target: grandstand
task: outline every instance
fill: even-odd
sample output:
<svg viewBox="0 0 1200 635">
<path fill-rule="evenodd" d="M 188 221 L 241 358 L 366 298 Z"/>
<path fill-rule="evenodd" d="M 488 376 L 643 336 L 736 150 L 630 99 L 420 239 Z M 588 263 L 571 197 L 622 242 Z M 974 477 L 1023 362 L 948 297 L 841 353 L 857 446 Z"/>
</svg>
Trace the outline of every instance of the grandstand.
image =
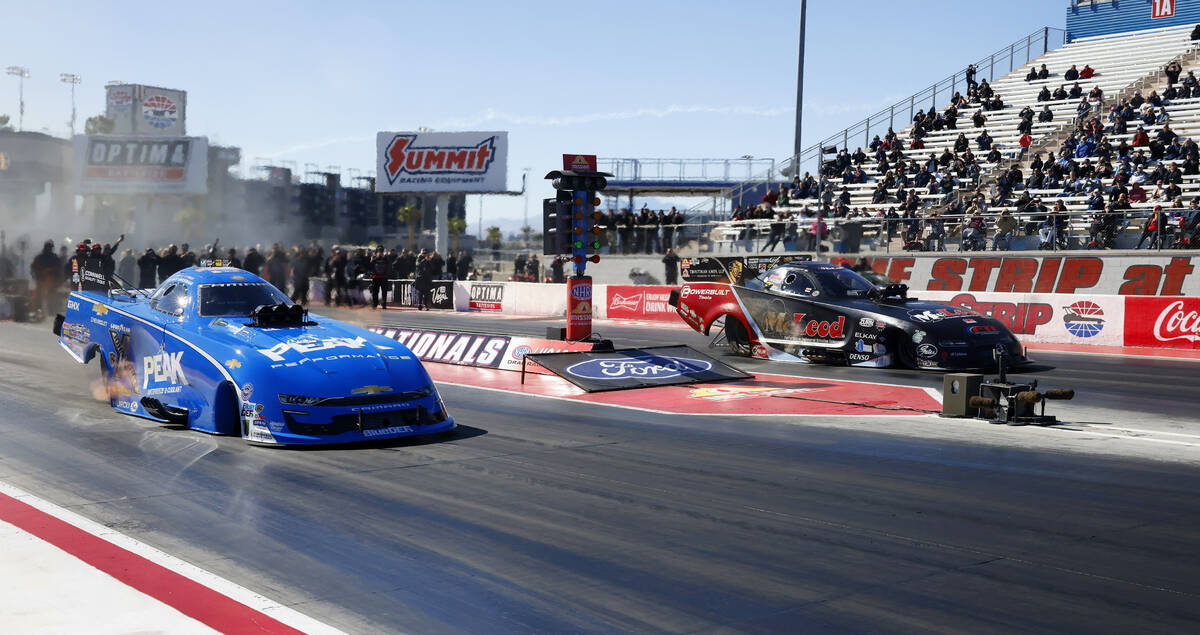
<svg viewBox="0 0 1200 635">
<path fill-rule="evenodd" d="M 979 192 L 985 196 L 985 216 L 992 219 L 1005 209 L 1015 214 L 1022 229 L 1012 243 L 1012 249 L 1037 249 L 1041 243 L 1036 228 L 1046 212 L 1027 206 L 1029 197 L 1039 198 L 1048 208 L 1061 201 L 1070 214 L 1070 224 L 1051 248 L 1087 247 L 1089 226 L 1096 211 L 1087 209 L 1087 193 L 1056 187 L 1028 190 L 1022 182 L 1010 190 L 998 190 L 995 180 L 1016 165 L 1025 179 L 1034 153 L 1061 155 L 1063 143 L 1072 137 L 1082 140 L 1082 126 L 1098 116 L 1105 127 L 1103 136 L 1115 150 L 1123 141 L 1132 144 L 1140 120 L 1129 121 L 1126 134 L 1114 134 L 1109 110 L 1140 91 L 1144 96 L 1165 91 L 1168 82 L 1163 70 L 1172 60 L 1182 65 L 1184 78 L 1190 69 L 1200 72 L 1200 41 L 1191 40 L 1192 25 L 1083 37 L 1034 58 L 1000 78 L 977 77 L 981 84 L 989 79 L 991 90 L 1004 101 L 1001 109 L 982 112 L 987 123 L 977 127 L 971 118 L 983 107 L 978 98 L 959 106 L 953 122 L 919 129 L 911 123 L 896 133 L 899 150 L 889 149 L 882 164 L 871 147 L 860 148 L 866 156 L 859 173 L 854 171 L 856 148 L 841 146 L 836 158 L 820 166 L 822 192 L 764 210 L 742 212 L 746 220 L 724 222 L 709 234 L 717 248 L 748 236 L 768 237 L 773 221 L 778 232 L 782 217 L 796 222 L 801 238 L 819 209 L 834 217 L 830 224 L 861 223 L 866 234 L 864 249 L 893 250 L 905 247 L 898 231 L 882 232 L 886 224 L 877 219 L 893 211 L 905 216 L 904 192 L 918 192 L 916 210 L 909 204 L 907 217 L 927 235 L 926 219 L 935 209 L 950 227 L 969 209 L 970 199 Z M 1183 139 L 1200 138 L 1200 94 L 1164 103 L 1170 127 Z M 1132 247 L 1140 233 L 1139 219 L 1149 216 L 1155 205 L 1171 206 L 1174 200 L 1146 200 L 1117 211 L 1121 218 L 1116 247 Z M 1039 101 L 1039 92 L 1075 85 L 1063 75 L 1072 66 L 1095 69 L 1094 77 L 1078 80 L 1084 97 Z M 1021 157 L 1019 113 L 1028 106 L 1034 110 L 1029 153 Z M 1185 201 L 1200 194 L 1200 176 L 1194 166 L 1186 166 L 1180 187 Z M 929 179 L 939 187 L 914 187 L 913 180 L 932 158 L 940 157 L 947 152 L 948 165 L 939 163 Z M 897 180 L 896 161 L 902 156 L 909 186 L 890 185 L 883 201 L 876 190 L 881 179 Z M 1134 180 L 1153 177 L 1154 166 L 1184 162 L 1180 159 L 1155 159 L 1142 170 L 1132 169 Z M 1103 98 L 1088 100 L 1089 110 L 1081 116 L 1079 103 L 1097 86 Z M 976 139 L 985 130 L 998 153 L 981 150 Z M 1045 66 L 1050 73 L 1046 79 L 1026 81 L 1030 70 Z M 976 167 L 966 153 L 954 147 L 961 134 L 966 137 Z M 1097 154 L 1082 154 L 1075 162 L 1105 163 Z M 1046 105 L 1053 114 L 1053 121 L 1041 122 L 1037 116 Z M 1157 123 L 1144 126 L 1152 139 L 1163 126 Z M 1113 155 L 1111 165 L 1119 172 L 1123 161 Z M 1111 177 L 1099 180 L 1105 190 L 1114 184 Z M 920 137 L 924 147 L 914 147 L 914 137 Z M 944 113 L 948 104 L 939 104 L 938 113 Z M 890 179 L 880 168 L 894 170 Z M 1148 195 L 1156 184 L 1146 186 Z M 1066 152 L 1074 159 L 1073 147 Z"/>
</svg>

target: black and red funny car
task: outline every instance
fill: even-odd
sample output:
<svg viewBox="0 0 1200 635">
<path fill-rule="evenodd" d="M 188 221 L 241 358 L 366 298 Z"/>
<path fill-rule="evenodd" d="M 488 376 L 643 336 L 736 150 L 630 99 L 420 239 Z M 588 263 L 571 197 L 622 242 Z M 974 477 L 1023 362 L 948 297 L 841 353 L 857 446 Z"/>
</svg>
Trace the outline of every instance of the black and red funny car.
<svg viewBox="0 0 1200 635">
<path fill-rule="evenodd" d="M 685 259 L 680 263 L 684 284 L 671 294 L 671 303 L 686 324 L 706 335 L 716 326 L 723 329 L 724 338 L 731 350 L 738 355 L 783 361 L 806 361 L 874 367 L 899 366 L 911 368 L 951 370 L 994 367 L 1000 350 L 1007 355 L 1009 364 L 1027 363 L 1022 345 L 1008 328 L 998 320 L 962 308 L 908 297 L 906 284 L 877 285 L 845 266 L 807 261 L 789 256 L 767 257 L 705 257 Z"/>
</svg>

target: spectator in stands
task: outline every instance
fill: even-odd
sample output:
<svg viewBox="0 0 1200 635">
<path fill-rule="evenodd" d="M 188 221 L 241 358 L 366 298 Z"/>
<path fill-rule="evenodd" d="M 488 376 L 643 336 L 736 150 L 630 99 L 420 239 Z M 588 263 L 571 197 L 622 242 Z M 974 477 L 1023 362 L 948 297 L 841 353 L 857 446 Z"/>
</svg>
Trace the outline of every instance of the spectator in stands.
<svg viewBox="0 0 1200 635">
<path fill-rule="evenodd" d="M 1135 91 L 1134 95 L 1128 100 L 1128 104 L 1135 109 L 1139 109 L 1144 104 L 1146 100 L 1142 95 L 1140 91 Z"/>
<path fill-rule="evenodd" d="M 985 78 L 980 84 L 977 91 L 978 97 L 982 100 L 986 99 L 990 99 L 993 95 L 993 91 L 991 87 Z"/>
<path fill-rule="evenodd" d="M 1037 121 L 1041 123 L 1053 121 L 1054 117 L 1053 111 L 1050 109 L 1049 105 L 1044 105 L 1042 111 L 1038 112 Z"/>
<path fill-rule="evenodd" d="M 1103 100 L 1104 92 L 1098 84 L 1089 91 L 1088 96 L 1088 100 L 1097 104 L 1098 107 Z"/>
<path fill-rule="evenodd" d="M 1047 66 L 1043 63 L 1040 67 L 1037 72 L 1037 79 L 1042 80 L 1048 79 L 1049 73 Z"/>
<path fill-rule="evenodd" d="M 973 87 L 978 85 L 976 79 L 977 69 L 976 65 L 972 64 L 967 67 L 965 74 L 966 80 L 968 87 Z"/>
<path fill-rule="evenodd" d="M 956 139 L 953 147 L 954 153 L 960 153 L 969 150 L 969 142 L 964 133 L 960 133 Z"/>
<path fill-rule="evenodd" d="M 1032 66 L 1029 71 L 1025 77 L 1025 81 L 1028 82 L 1036 81 L 1038 78 L 1038 71 Z"/>
<path fill-rule="evenodd" d="M 1093 77 L 1095 73 L 1095 69 L 1085 64 L 1085 66 L 1079 73 L 1079 79 L 1084 80 L 1089 79 Z"/>
<path fill-rule="evenodd" d="M 1190 35 L 1190 40 L 1195 41 L 1200 40 L 1200 24 L 1197 25 L 1193 30 Z"/>
<path fill-rule="evenodd" d="M 1143 126 L 1138 126 L 1137 130 L 1134 135 L 1132 143 L 1132 147 L 1144 147 L 1148 146 L 1150 141 L 1147 132 Z"/>
<path fill-rule="evenodd" d="M 1044 102 L 1049 101 L 1053 98 L 1051 92 L 1047 86 L 1043 86 L 1041 90 L 1037 96 L 1037 102 Z M 1065 90 L 1064 93 L 1065 96 Z"/>
<path fill-rule="evenodd" d="M 926 222 L 929 232 L 926 237 L 926 250 L 933 251 L 945 251 L 944 239 L 946 234 L 944 221 L 939 215 L 938 210 L 932 210 Z"/>
<path fill-rule="evenodd" d="M 1083 89 L 1077 81 L 1070 90 L 1067 97 L 1071 99 L 1075 99 L 1080 98 L 1083 94 Z"/>
<path fill-rule="evenodd" d="M 1186 87 L 1190 90 L 1194 91 L 1199 84 L 1200 86 L 1200 80 L 1198 80 L 1194 74 L 1194 71 L 1189 70 L 1187 76 L 1182 79 L 1182 85 Z"/>
<path fill-rule="evenodd" d="M 1084 117 L 1091 110 L 1091 106 L 1087 99 L 1085 98 L 1080 101 L 1077 107 L 1077 117 Z"/>
<path fill-rule="evenodd" d="M 991 164 L 996 164 L 1002 160 L 1002 155 L 997 147 L 993 147 L 991 151 L 985 156 L 985 162 Z"/>
<path fill-rule="evenodd" d="M 974 127 L 979 128 L 984 126 L 987 121 L 987 117 L 983 114 L 982 110 L 977 110 L 972 116 L 972 120 Z"/>
<path fill-rule="evenodd" d="M 1047 87 L 1043 87 L 1042 93 L 1039 93 L 1037 101 L 1041 102 L 1046 101 L 1059 100 L 1066 99 L 1068 95 L 1065 87 L 1061 85 L 1052 92 L 1051 94 Z"/>
<path fill-rule="evenodd" d="M 1068 212 L 1064 204 L 1061 200 L 1056 202 L 1055 209 L 1042 223 L 1039 233 L 1040 242 L 1039 249 L 1054 249 L 1058 244 L 1059 239 L 1062 237 L 1062 233 L 1065 228 L 1068 217 Z"/>
<path fill-rule="evenodd" d="M 1171 129 L 1169 124 L 1163 123 L 1162 127 L 1157 134 L 1157 141 L 1165 146 L 1166 145 L 1171 143 L 1178 135 Z"/>
<path fill-rule="evenodd" d="M 1007 251 L 1011 249 L 1011 242 L 1018 225 L 1016 220 L 1008 209 L 1004 209 L 994 223 L 995 232 L 992 242 L 992 251 L 1000 250 Z"/>
<path fill-rule="evenodd" d="M 976 139 L 977 144 L 979 151 L 989 151 L 992 147 L 993 140 L 992 138 L 985 129 Z"/>
<path fill-rule="evenodd" d="M 1078 81 L 1080 73 L 1076 65 L 1072 64 L 1070 68 L 1064 73 L 1064 79 L 1067 81 Z"/>
<path fill-rule="evenodd" d="M 1029 132 L 1030 131 L 1025 131 L 1020 138 L 1018 142 L 1021 148 L 1018 160 L 1023 160 L 1031 145 L 1032 145 L 1033 139 Z"/>
<path fill-rule="evenodd" d="M 1131 203 L 1141 203 L 1147 201 L 1148 195 L 1140 182 L 1134 182 L 1130 187 L 1127 198 Z"/>
<path fill-rule="evenodd" d="M 1152 90 L 1151 94 L 1147 99 L 1147 103 L 1154 107 L 1161 108 L 1165 105 L 1162 97 L 1158 94 L 1156 90 Z"/>
<path fill-rule="evenodd" d="M 1017 126 L 1017 133 L 1028 134 L 1032 132 L 1032 117 L 1028 118 L 1021 118 Z"/>
<path fill-rule="evenodd" d="M 1182 71 L 1182 67 L 1178 61 L 1173 60 L 1164 67 L 1164 73 L 1166 76 L 1168 81 L 1168 85 L 1172 85 L 1178 82 L 1180 75 Z"/>
<path fill-rule="evenodd" d="M 1147 247 L 1152 248 L 1158 243 L 1159 239 L 1160 229 L 1166 228 L 1167 224 L 1167 219 L 1165 214 L 1161 205 L 1156 205 L 1152 214 L 1145 222 L 1143 230 L 1135 249 L 1140 249 L 1144 241 L 1150 237 L 1150 241 Z"/>
</svg>

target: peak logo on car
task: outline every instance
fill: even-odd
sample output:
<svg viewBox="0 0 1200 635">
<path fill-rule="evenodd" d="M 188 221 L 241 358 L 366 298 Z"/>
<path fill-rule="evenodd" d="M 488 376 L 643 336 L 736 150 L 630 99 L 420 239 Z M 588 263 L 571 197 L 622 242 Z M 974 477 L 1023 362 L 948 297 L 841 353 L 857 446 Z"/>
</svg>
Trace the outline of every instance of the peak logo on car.
<svg viewBox="0 0 1200 635">
<path fill-rule="evenodd" d="M 568 366 L 565 370 L 568 374 L 585 379 L 602 380 L 612 380 L 634 378 L 667 379 L 689 374 L 705 372 L 714 368 L 710 361 L 687 358 L 662 356 L 642 356 L 623 359 L 591 359 Z"/>
<path fill-rule="evenodd" d="M 360 349 L 366 347 L 367 341 L 361 336 L 354 338 L 336 337 L 322 338 L 306 336 L 287 340 L 267 349 L 258 349 L 259 352 L 274 361 L 279 362 L 285 361 L 285 356 L 290 350 L 303 354 L 335 349 L 339 348 Z"/>
<path fill-rule="evenodd" d="M 156 384 L 165 383 L 175 386 L 189 384 L 180 361 L 184 351 L 174 352 L 165 352 L 143 358 L 142 388 L 145 392 L 151 382 Z"/>
</svg>

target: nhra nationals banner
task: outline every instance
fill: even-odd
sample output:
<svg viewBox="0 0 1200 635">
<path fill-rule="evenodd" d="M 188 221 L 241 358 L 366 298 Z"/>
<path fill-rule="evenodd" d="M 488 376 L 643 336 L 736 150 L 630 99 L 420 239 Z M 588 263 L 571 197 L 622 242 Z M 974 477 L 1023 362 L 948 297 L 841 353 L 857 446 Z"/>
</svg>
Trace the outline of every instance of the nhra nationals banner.
<svg viewBox="0 0 1200 635">
<path fill-rule="evenodd" d="M 590 351 L 594 345 L 589 342 L 574 342 L 525 337 L 386 327 L 373 327 L 369 330 L 400 342 L 422 361 L 429 362 L 517 371 L 522 369 L 524 355 L 531 354 Z M 536 372 L 536 366 L 530 366 Z"/>
<path fill-rule="evenodd" d="M 680 318 L 674 307 L 668 304 L 670 292 L 677 287 L 666 286 L 604 285 L 606 290 L 606 318 L 649 320 L 672 322 L 679 322 Z"/>
<path fill-rule="evenodd" d="M 490 192 L 502 192 L 506 190 L 507 132 L 378 132 L 377 137 L 377 170 L 376 193 Z"/>
<path fill-rule="evenodd" d="M 73 138 L 75 171 L 74 176 L 75 193 L 83 195 L 97 194 L 207 194 L 208 151 L 207 137 L 161 137 L 86 135 L 78 135 Z"/>
</svg>

